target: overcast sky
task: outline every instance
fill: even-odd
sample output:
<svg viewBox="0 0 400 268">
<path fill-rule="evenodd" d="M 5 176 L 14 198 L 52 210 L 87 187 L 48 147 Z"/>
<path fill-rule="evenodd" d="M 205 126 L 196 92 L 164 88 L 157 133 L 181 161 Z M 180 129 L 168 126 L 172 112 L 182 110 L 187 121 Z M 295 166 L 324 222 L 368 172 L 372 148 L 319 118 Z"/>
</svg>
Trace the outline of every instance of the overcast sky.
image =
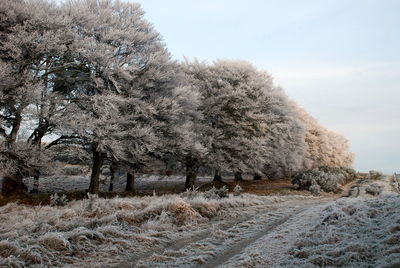
<svg viewBox="0 0 400 268">
<path fill-rule="evenodd" d="M 298 102 L 323 124 L 328 128 L 344 135 L 350 140 L 352 151 L 356 153 L 355 169 L 362 171 L 374 169 L 390 173 L 400 170 L 400 0 L 323 0 L 279 0 L 274 1 L 260 0 L 138 0 L 146 12 L 146 17 L 164 37 L 165 42 L 174 58 L 181 59 L 185 56 L 211 62 L 219 58 L 244 59 L 252 62 L 258 67 L 271 73 L 275 78 L 276 84 L 282 86 L 290 97 Z"/>
</svg>

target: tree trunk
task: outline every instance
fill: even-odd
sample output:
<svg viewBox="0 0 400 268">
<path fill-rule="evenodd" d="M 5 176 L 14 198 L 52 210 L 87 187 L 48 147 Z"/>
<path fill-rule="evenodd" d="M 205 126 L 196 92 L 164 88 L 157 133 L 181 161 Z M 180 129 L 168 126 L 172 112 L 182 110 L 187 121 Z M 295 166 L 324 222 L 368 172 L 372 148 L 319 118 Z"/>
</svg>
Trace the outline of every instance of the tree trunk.
<svg viewBox="0 0 400 268">
<path fill-rule="evenodd" d="M 90 181 L 90 185 L 88 191 L 92 194 L 98 194 L 99 192 L 99 179 L 103 162 L 103 158 L 102 154 L 99 150 L 98 152 L 98 147 L 97 143 L 93 143 L 92 146 L 93 161 L 92 170 Z"/>
<path fill-rule="evenodd" d="M 214 178 L 213 181 L 215 181 L 222 182 L 222 178 L 221 174 L 220 169 L 216 169 L 214 174 Z"/>
<path fill-rule="evenodd" d="M 186 176 L 185 189 L 191 189 L 194 187 L 197 176 L 198 171 L 199 167 L 198 159 L 190 156 L 189 156 L 187 157 L 186 158 Z"/>
<path fill-rule="evenodd" d="M 31 193 L 38 193 L 39 191 L 39 175 L 34 175 L 33 178 L 34 179 L 33 182 L 33 189 L 32 187 Z"/>
<path fill-rule="evenodd" d="M 234 175 L 234 181 L 243 181 L 242 172 L 235 172 Z"/>
<path fill-rule="evenodd" d="M 48 120 L 44 119 L 40 119 L 39 125 L 34 131 L 31 136 L 30 138 L 29 136 L 28 142 L 31 142 L 33 146 L 34 145 L 38 146 L 40 149 L 41 145 L 42 139 L 45 135 L 49 129 L 50 124 L 49 124 Z M 38 193 L 39 191 L 39 174 L 34 176 L 33 187 L 31 191 L 31 193 Z M 43 110 L 43 107 L 40 109 Z"/>
<path fill-rule="evenodd" d="M 256 173 L 255 173 L 253 177 L 254 180 L 261 180 L 262 178 L 262 176 L 260 174 Z"/>
<path fill-rule="evenodd" d="M 135 192 L 135 188 L 134 181 L 135 183 L 135 178 L 133 173 L 128 172 L 127 175 L 127 181 L 125 191 L 134 192 Z"/>
<path fill-rule="evenodd" d="M 21 126 L 22 118 L 20 111 L 15 114 L 15 117 L 11 131 L 6 140 L 7 140 L 8 147 L 14 144 L 15 144 L 17 136 Z"/>
<path fill-rule="evenodd" d="M 109 191 L 112 192 L 114 187 L 115 178 L 115 174 L 116 170 L 115 169 L 115 165 L 112 163 L 110 166 L 110 178 Z"/>
<path fill-rule="evenodd" d="M 27 191 L 27 187 L 23 182 L 23 177 L 20 173 L 19 175 L 7 176 L 3 177 L 1 193 L 2 195 L 7 196 L 18 195 L 26 192 Z"/>
</svg>

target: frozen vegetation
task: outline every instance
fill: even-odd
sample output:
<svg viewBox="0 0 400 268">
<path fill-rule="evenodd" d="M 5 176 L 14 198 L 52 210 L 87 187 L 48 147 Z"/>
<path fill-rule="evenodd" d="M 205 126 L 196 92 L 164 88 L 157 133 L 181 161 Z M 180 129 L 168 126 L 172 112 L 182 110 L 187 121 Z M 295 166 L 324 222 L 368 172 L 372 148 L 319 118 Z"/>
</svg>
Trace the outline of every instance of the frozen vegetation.
<svg viewBox="0 0 400 268">
<path fill-rule="evenodd" d="M 150 196 L 146 197 L 102 199 L 92 195 L 82 201 L 55 202 L 53 206 L 30 207 L 11 203 L 0 208 L 0 267 L 41 267 L 45 266 L 66 267 L 195 267 L 286 267 L 398 267 L 400 256 L 400 196 L 390 184 L 379 196 L 362 194 L 354 198 L 350 197 L 333 200 L 334 196 L 259 196 L 247 194 L 229 194 L 226 198 L 222 190 L 211 190 L 207 192 L 188 191 L 180 195 Z M 385 177 L 359 186 L 364 189 L 372 183 L 388 184 L 393 178 Z"/>
<path fill-rule="evenodd" d="M 254 174 L 256 178 L 281 179 L 319 166 L 350 167 L 354 161 L 345 138 L 328 130 L 285 94 L 284 90 L 274 83 L 272 75 L 243 60 L 220 59 L 210 63 L 194 60 L 177 61 L 172 58 L 161 36 L 145 17 L 140 5 L 129 1 L 97 0 L 51 1 L 45 0 L 1 0 L 0 12 L 0 174 L 3 178 L 1 192 L 6 197 L 26 192 L 25 178 L 33 176 L 32 191 L 37 192 L 42 178 L 52 176 L 57 180 L 62 175 L 77 176 L 83 173 L 90 174 L 90 181 L 84 186 L 91 194 L 105 190 L 101 185 L 103 168 L 107 167 L 112 178 L 117 171 L 125 174 L 126 191 L 134 192 L 135 176 L 139 174 L 180 174 L 185 176 L 184 189 L 194 187 L 202 169 L 215 174 L 216 180 L 221 180 L 221 174 L 234 174 L 236 180 L 242 180 L 244 174 Z M 75 178 L 76 189 L 80 189 L 82 178 Z"/>
<path fill-rule="evenodd" d="M 53 206 L 45 206 L 29 207 L 12 203 L 0 208 L 0 250 L 1 266 L 23 267 L 28 266 L 33 267 L 54 266 L 87 267 L 106 266 L 122 262 L 129 258 L 133 259 L 148 255 L 157 264 L 156 255 L 152 256 L 153 252 L 160 251 L 185 239 L 191 239 L 199 235 L 204 236 L 204 231 L 210 232 L 210 228 L 215 228 L 214 233 L 222 232 L 221 226 L 232 221 L 234 225 L 239 218 L 244 220 L 246 215 L 251 216 L 258 211 L 262 211 L 269 207 L 278 206 L 286 202 L 297 202 L 297 197 L 288 197 L 284 198 L 247 195 L 226 198 L 208 199 L 199 194 L 189 198 L 176 195 L 154 196 L 135 198 L 124 198 L 100 199 L 89 194 L 89 198 L 81 201 L 73 201 L 61 207 Z M 241 229 L 236 226 L 237 232 Z M 184 261 L 194 261 L 189 259 Z"/>
<path fill-rule="evenodd" d="M 339 191 L 341 186 L 353 180 L 357 179 L 357 175 L 355 171 L 351 169 L 347 168 L 327 167 L 320 167 L 315 169 L 299 173 L 294 176 L 292 182 L 297 188 L 307 190 L 317 194 L 322 191 L 329 192 L 335 192 Z"/>
<path fill-rule="evenodd" d="M 345 185 L 357 176 L 350 168 L 354 157 L 345 138 L 328 130 L 285 94 L 282 88 L 274 84 L 272 76 L 248 62 L 240 60 L 217 60 L 209 64 L 198 60 L 180 62 L 173 60 L 161 36 L 146 19 L 140 5 L 129 1 L 95 0 L 51 1 L 45 0 L 0 0 L 0 160 L 1 196 L 7 202 L 26 196 L 39 198 L 38 192 L 51 192 L 50 206 L 29 206 L 13 203 L 0 207 L 0 267 L 277 267 L 348 266 L 361 267 L 399 266 L 399 209 L 399 180 L 392 181 L 376 171 L 351 186 L 347 199 L 334 200 Z M 209 181 L 214 174 L 214 184 L 223 184 L 227 176 L 234 176 L 235 181 L 242 181 L 245 176 L 253 176 L 254 180 L 291 178 L 296 175 L 293 182 L 298 188 L 314 192 L 308 195 L 260 196 L 245 194 L 240 186 L 234 187 L 232 194 L 224 187 L 201 193 L 194 190 L 204 181 Z M 168 185 L 168 195 L 109 199 L 98 198 L 98 192 L 150 192 Z M 90 193 L 85 200 L 70 200 L 61 192 L 86 190 Z M 149 174 L 164 174 L 177 176 L 153 176 Z"/>
</svg>

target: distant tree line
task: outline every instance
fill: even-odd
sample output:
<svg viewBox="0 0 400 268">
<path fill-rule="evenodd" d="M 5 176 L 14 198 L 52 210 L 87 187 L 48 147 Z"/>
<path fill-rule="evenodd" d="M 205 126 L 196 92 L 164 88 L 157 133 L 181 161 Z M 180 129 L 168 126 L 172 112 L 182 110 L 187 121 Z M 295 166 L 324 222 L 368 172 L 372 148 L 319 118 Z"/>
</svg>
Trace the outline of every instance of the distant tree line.
<svg viewBox="0 0 400 268">
<path fill-rule="evenodd" d="M 150 23 L 143 18 L 144 13 L 138 4 L 108 0 L 73 0 L 56 3 L 45 0 L 2 0 L 0 7 L 0 174 L 3 178 L 3 194 L 18 193 L 25 190 L 22 179 L 28 176 L 36 179 L 49 173 L 55 165 L 54 154 L 59 146 L 83 149 L 90 154 L 91 175 L 89 193 L 99 192 L 99 176 L 104 162 L 127 172 L 127 190 L 133 190 L 135 173 L 140 173 L 155 161 L 170 161 L 180 163 L 186 173 L 186 188 L 193 187 L 200 167 L 206 167 L 213 171 L 215 180 L 221 180 L 221 172 L 231 172 L 239 181 L 243 174 L 254 174 L 256 179 L 265 176 L 273 179 L 292 175 L 298 172 L 321 166 L 352 166 L 353 157 L 343 137 L 327 130 L 293 101 L 286 96 L 282 89 L 274 85 L 272 77 L 245 61 L 220 60 L 211 64 L 195 61 L 178 62 L 172 59 L 161 38 Z"/>
</svg>

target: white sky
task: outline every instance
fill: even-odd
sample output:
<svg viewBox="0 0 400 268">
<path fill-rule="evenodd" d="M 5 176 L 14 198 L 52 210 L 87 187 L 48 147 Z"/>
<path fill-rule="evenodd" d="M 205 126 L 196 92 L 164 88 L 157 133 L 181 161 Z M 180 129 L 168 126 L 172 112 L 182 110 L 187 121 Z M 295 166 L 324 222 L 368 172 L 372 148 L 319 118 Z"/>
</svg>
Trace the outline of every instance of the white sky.
<svg viewBox="0 0 400 268">
<path fill-rule="evenodd" d="M 400 1 L 394 0 L 301 0 L 279 0 L 274 1 L 262 0 L 237 1 L 233 0 L 138 0 L 146 12 L 146 17 L 162 35 L 173 56 L 177 59 L 196 57 L 210 62 L 219 58 L 245 59 L 252 62 L 257 66 L 272 73 L 277 84 L 283 87 L 289 96 L 298 102 L 323 124 L 329 128 L 344 135 L 350 140 L 352 151 L 356 153 L 355 168 L 362 171 L 373 169 L 389 172 L 400 172 Z"/>
</svg>

